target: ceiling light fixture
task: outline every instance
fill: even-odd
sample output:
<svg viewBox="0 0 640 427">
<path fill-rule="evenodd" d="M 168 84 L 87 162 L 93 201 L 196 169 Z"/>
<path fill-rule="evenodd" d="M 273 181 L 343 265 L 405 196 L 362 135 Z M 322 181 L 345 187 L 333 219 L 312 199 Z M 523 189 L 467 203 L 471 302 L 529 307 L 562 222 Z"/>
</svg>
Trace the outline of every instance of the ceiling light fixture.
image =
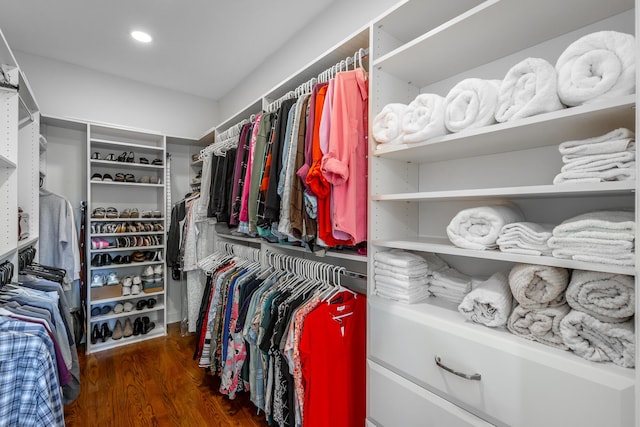
<svg viewBox="0 0 640 427">
<path fill-rule="evenodd" d="M 133 38 L 138 41 L 144 43 L 149 43 L 152 41 L 152 37 L 147 33 L 142 31 L 135 30 L 130 33 Z"/>
</svg>

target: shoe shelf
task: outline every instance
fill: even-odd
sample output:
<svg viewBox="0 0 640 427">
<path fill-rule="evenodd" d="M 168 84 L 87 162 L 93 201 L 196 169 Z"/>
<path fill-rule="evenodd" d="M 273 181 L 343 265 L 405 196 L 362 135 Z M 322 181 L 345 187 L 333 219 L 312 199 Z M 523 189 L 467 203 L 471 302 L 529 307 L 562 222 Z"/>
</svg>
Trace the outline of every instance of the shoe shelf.
<svg viewBox="0 0 640 427">
<path fill-rule="evenodd" d="M 122 295 L 114 297 L 92 300 L 90 301 L 90 305 L 110 303 L 111 302 L 118 302 L 135 299 L 146 298 L 156 296 L 163 296 L 165 292 L 163 288 L 161 288 L 157 291 L 153 291 L 149 292 L 143 291 L 137 294 L 122 296 Z"/>
<path fill-rule="evenodd" d="M 115 210 L 113 218 L 91 216 L 90 221 L 94 231 L 116 231 L 112 224 L 161 224 L 163 231 L 91 232 L 91 227 L 87 227 L 87 260 L 110 258 L 106 254 L 130 255 L 137 252 L 149 254 L 142 262 L 133 261 L 125 264 L 111 262 L 106 265 L 90 265 L 89 270 L 92 280 L 95 275 L 141 273 L 145 267 L 164 265 L 166 222 L 165 217 L 142 217 L 142 213 L 159 214 L 165 209 L 166 199 L 164 179 L 166 143 L 166 136 L 147 132 L 90 124 L 87 142 L 87 199 L 92 213 L 98 208 Z M 156 297 L 157 303 L 152 309 L 134 310 L 129 312 L 101 314 L 94 317 L 89 311 L 87 318 L 87 331 L 100 322 L 107 323 L 112 330 L 117 319 L 134 318 L 143 314 L 150 316 L 156 327 L 146 335 L 94 343 L 88 340 L 87 353 L 130 344 L 166 334 L 166 293 L 167 273 L 165 267 L 158 282 L 163 286 L 140 291 L 136 294 L 122 295 L 122 284 L 109 290 L 107 285 L 100 287 L 88 287 L 87 305 L 92 306 Z M 115 179 L 119 173 L 133 175 L 136 182 L 91 180 L 93 176 L 109 174 Z M 94 248 L 90 245 L 91 239 L 107 240 L 109 247 Z M 136 240 L 138 244 L 146 240 L 148 245 L 137 245 L 125 246 L 125 240 Z M 138 211 L 138 217 L 120 217 L 131 210 Z M 159 183 L 146 183 L 145 174 L 153 181 L 158 179 Z M 95 228 L 98 223 L 109 224 L 107 228 Z M 149 161 L 140 163 L 141 157 Z"/>
<path fill-rule="evenodd" d="M 92 316 L 91 322 L 94 323 L 107 321 L 112 319 L 116 319 L 136 316 L 141 316 L 147 314 L 151 312 L 160 311 L 165 309 L 164 304 L 157 304 L 152 308 L 145 308 L 141 310 L 137 310 L 134 306 L 134 309 L 130 311 L 126 312 L 125 311 L 118 313 L 113 313 L 113 311 L 105 315 Z"/>
<path fill-rule="evenodd" d="M 159 337 L 166 335 L 166 331 L 163 325 L 156 324 L 156 326 L 150 331 L 147 334 L 133 335 L 129 337 L 123 337 L 117 340 L 109 338 L 104 342 L 99 341 L 95 344 L 91 344 L 92 351 L 102 351 L 136 343 Z"/>
</svg>

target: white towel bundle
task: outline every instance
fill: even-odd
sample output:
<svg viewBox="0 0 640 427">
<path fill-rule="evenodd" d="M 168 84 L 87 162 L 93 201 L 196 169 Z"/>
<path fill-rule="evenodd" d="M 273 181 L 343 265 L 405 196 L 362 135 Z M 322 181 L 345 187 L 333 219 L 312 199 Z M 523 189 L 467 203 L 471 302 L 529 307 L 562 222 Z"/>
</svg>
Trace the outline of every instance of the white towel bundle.
<svg viewBox="0 0 640 427">
<path fill-rule="evenodd" d="M 579 215 L 564 221 L 553 230 L 553 235 L 548 241 L 548 246 L 552 249 L 553 257 L 564 258 L 570 258 L 575 260 L 627 266 L 634 266 L 634 242 L 635 230 L 634 213 L 629 211 L 596 211 Z"/>
<path fill-rule="evenodd" d="M 568 348 L 564 342 L 560 329 L 560 325 L 561 321 L 571 310 L 568 304 L 562 304 L 558 306 L 538 308 L 526 308 L 521 305 L 517 305 L 509 317 L 507 327 L 510 331 L 516 335 L 560 349 L 567 350 Z"/>
<path fill-rule="evenodd" d="M 552 306 L 557 306 L 565 303 L 565 291 L 569 282 L 569 270 L 558 267 L 529 264 L 516 264 L 511 270 L 509 274 L 509 284 L 513 295 L 520 305 L 526 308 L 540 308 Z"/>
<path fill-rule="evenodd" d="M 376 252 L 374 256 L 374 267 L 376 290 L 379 295 L 405 303 L 413 303 L 418 302 L 426 298 L 430 295 L 428 288 L 429 280 L 429 273 L 427 261 L 420 256 L 412 253 L 397 249 L 383 252 Z"/>
<path fill-rule="evenodd" d="M 470 291 L 472 287 L 473 278 L 451 267 L 441 270 L 432 272 L 429 285 L 429 292 L 435 297 L 441 298 L 456 304 L 460 304 L 463 299 Z"/>
<path fill-rule="evenodd" d="M 547 244 L 548 239 L 552 236 L 553 224 L 541 224 L 529 222 L 515 222 L 504 225 L 500 232 L 496 242 L 502 252 L 513 253 L 536 256 L 545 255 L 551 255 L 551 250 Z"/>
<path fill-rule="evenodd" d="M 635 288 L 633 276 L 592 271 L 574 270 L 570 283 L 566 291 L 567 302 L 573 309 L 587 313 L 603 322 L 623 322 L 629 320 L 635 313 Z"/>
<path fill-rule="evenodd" d="M 561 101 L 567 106 L 575 106 L 606 97 L 613 97 L 631 94 L 635 93 L 635 43 L 633 35 L 614 31 L 601 31 L 586 35 L 577 40 L 567 47 L 557 60 L 556 67 L 558 75 L 558 94 Z"/>
<path fill-rule="evenodd" d="M 475 78 L 468 78 L 458 83 L 450 90 L 445 99 L 445 110 L 444 117 L 445 125 L 450 132 L 458 132 L 465 129 L 478 128 L 495 123 L 495 113 L 497 108 L 498 98 L 498 90 L 501 84 L 500 80 L 486 80 Z"/>
<path fill-rule="evenodd" d="M 465 209 L 456 214 L 447 227 L 447 235 L 453 244 L 462 248 L 483 250 L 486 249 L 494 249 L 498 247 L 496 241 L 502 228 L 507 224 L 524 221 L 524 216 L 520 210 L 515 206 L 509 205 L 494 205 Z"/>
<path fill-rule="evenodd" d="M 560 102 L 557 92 L 557 78 L 555 68 L 546 60 L 539 58 L 527 58 L 511 68 L 507 73 L 501 84 L 498 95 L 498 103 L 495 117 L 498 122 L 504 122 L 562 109 L 564 105 Z"/>
<path fill-rule="evenodd" d="M 491 276 L 488 280 L 481 282 L 463 298 L 462 302 L 458 305 L 458 311 L 468 320 L 485 325 L 489 327 L 500 327 L 505 326 L 512 309 L 513 298 L 508 283 L 508 276 L 506 272 L 498 272 Z"/>
<path fill-rule="evenodd" d="M 426 93 L 424 94 L 419 94 L 408 106 L 403 116 L 402 123 L 402 139 L 404 143 L 415 143 L 425 141 L 431 138 L 446 134 L 447 130 L 444 123 L 444 98 L 436 94 Z"/>
<path fill-rule="evenodd" d="M 633 320 L 620 323 L 614 323 L 602 322 L 589 314 L 576 310 L 572 310 L 560 321 L 560 332 L 566 345 L 578 355 L 590 361 L 601 362 L 611 361 L 617 365 L 629 368 L 635 367 L 635 337 Z"/>
<path fill-rule="evenodd" d="M 407 105 L 399 103 L 391 103 L 384 106 L 382 111 L 375 116 L 372 126 L 372 133 L 375 141 L 380 144 L 400 144 L 403 142 L 402 133 L 402 122 L 404 114 L 407 108 Z"/>
<path fill-rule="evenodd" d="M 619 181 L 635 179 L 635 138 L 633 132 L 624 128 L 620 128 L 603 135 L 578 141 L 567 141 L 560 144 L 559 148 L 564 164 L 560 172 L 554 179 L 554 184 L 581 182 Z"/>
</svg>

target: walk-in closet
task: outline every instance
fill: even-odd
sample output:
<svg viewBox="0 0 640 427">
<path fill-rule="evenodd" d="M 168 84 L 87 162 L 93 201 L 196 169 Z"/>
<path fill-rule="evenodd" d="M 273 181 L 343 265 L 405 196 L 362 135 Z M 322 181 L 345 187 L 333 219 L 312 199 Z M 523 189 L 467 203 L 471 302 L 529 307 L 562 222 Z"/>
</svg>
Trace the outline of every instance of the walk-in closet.
<svg viewBox="0 0 640 427">
<path fill-rule="evenodd" d="M 64 0 L 57 2 L 0 2 L 0 315 L 0 426 L 155 426 L 404 427 L 447 426 L 553 427 L 640 426 L 637 332 L 637 172 L 635 138 L 637 110 L 638 0 L 547 0 L 344 0 L 157 3 L 152 1 L 92 3 Z"/>
</svg>

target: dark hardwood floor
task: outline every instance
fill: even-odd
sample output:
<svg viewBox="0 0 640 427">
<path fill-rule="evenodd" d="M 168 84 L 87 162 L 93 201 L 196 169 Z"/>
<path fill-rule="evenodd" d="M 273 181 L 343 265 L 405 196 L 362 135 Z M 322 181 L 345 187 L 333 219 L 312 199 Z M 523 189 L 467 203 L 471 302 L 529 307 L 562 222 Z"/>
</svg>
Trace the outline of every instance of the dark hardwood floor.
<svg viewBox="0 0 640 427">
<path fill-rule="evenodd" d="M 192 359 L 195 341 L 195 336 L 181 337 L 179 322 L 168 326 L 168 336 L 85 356 L 83 347 L 79 349 L 81 372 L 81 392 L 78 399 L 65 407 L 65 422 L 68 427 L 115 426 L 249 426 L 260 427 L 267 426 L 263 413 L 256 415 L 256 407 L 248 400 L 248 393 L 240 393 L 234 401 L 218 392 L 219 380 L 198 367 L 197 362 Z"/>
</svg>

